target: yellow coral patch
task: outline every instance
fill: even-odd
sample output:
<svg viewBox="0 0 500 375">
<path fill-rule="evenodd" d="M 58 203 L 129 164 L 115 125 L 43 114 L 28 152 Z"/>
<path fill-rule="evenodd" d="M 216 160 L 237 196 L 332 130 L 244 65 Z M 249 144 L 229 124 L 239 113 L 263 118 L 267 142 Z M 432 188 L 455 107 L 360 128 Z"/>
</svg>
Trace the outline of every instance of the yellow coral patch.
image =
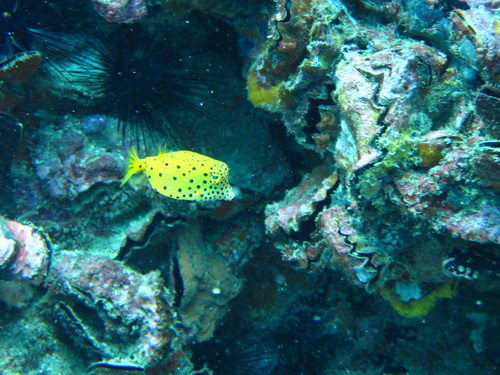
<svg viewBox="0 0 500 375">
<path fill-rule="evenodd" d="M 418 155 L 420 159 L 419 165 L 423 167 L 432 167 L 436 166 L 440 162 L 443 157 L 442 153 L 437 146 L 427 143 L 422 143 L 418 145 Z"/>
<path fill-rule="evenodd" d="M 281 101 L 280 94 L 280 90 L 283 85 L 283 82 L 281 82 L 277 85 L 267 88 L 260 85 L 255 71 L 252 67 L 248 74 L 247 79 L 248 99 L 254 106 L 262 108 L 267 110 L 271 112 L 277 112 L 280 108 Z"/>
<path fill-rule="evenodd" d="M 387 286 L 382 289 L 380 293 L 384 299 L 388 301 L 399 315 L 409 318 L 413 318 L 427 315 L 431 310 L 439 299 L 452 298 L 457 294 L 457 280 L 450 280 L 447 282 L 440 285 L 422 298 L 418 300 L 414 300 L 407 302 L 403 302 L 395 292 L 393 288 Z"/>
</svg>

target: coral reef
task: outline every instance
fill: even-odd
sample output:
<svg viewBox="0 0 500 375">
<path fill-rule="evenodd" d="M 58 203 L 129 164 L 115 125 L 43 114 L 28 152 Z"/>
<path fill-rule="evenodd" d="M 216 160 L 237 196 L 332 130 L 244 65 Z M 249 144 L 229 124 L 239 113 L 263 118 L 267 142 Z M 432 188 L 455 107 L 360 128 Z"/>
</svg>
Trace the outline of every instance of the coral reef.
<svg viewBox="0 0 500 375">
<path fill-rule="evenodd" d="M 497 374 L 500 279 L 500 61 L 498 9 L 494 3 L 480 0 L 449 1 L 297 0 L 252 1 L 208 0 L 85 0 L 90 9 L 77 0 L 45 2 L 37 21 L 32 3 L 3 4 L 0 26 L 0 121 L 2 132 L 0 250 L 0 372 L 28 374 L 134 373 L 157 374 L 307 374 L 334 373 Z M 159 193 L 165 177 L 176 181 L 175 190 L 194 188 L 182 166 L 173 172 L 153 157 L 142 166 L 144 156 L 157 154 L 164 155 L 210 155 L 211 165 L 201 156 L 195 166 L 201 182 L 219 165 L 225 184 L 212 195 L 232 200 L 172 199 Z M 137 150 L 136 168 L 127 174 L 127 159 L 133 145 Z M 159 174 L 148 184 L 146 168 Z M 136 169 L 146 172 L 128 179 Z"/>
<path fill-rule="evenodd" d="M 321 168 L 333 170 L 339 181 L 319 197 L 313 193 L 326 182 L 311 176 L 286 193 L 284 199 L 266 206 L 266 228 L 283 257 L 315 272 L 326 267 L 342 270 L 354 283 L 385 295 L 393 283 L 404 282 L 442 284 L 445 280 L 440 265 L 454 242 L 453 238 L 480 243 L 499 244 L 498 196 L 494 190 L 496 186 L 496 144 L 490 137 L 495 122 L 490 112 L 475 110 L 475 98 L 495 103 L 494 95 L 477 94 L 469 85 L 478 83 L 465 74 L 470 66 L 480 71 L 484 80 L 491 84 L 495 81 L 497 55 L 491 11 L 484 8 L 480 11 L 456 9 L 449 13 L 450 19 L 440 9 L 429 9 L 417 1 L 393 9 L 399 23 L 413 35 L 418 34 L 422 23 L 436 23 L 436 28 L 424 35 L 432 41 L 443 36 L 447 28 L 462 27 L 462 33 L 455 31 L 445 36 L 454 41 L 465 39 L 464 23 L 471 31 L 479 17 L 487 17 L 487 30 L 474 37 L 474 44 L 483 46 L 474 62 L 464 60 L 464 51 L 447 47 L 441 42 L 426 43 L 403 37 L 390 28 L 374 28 L 354 20 L 352 13 L 341 3 L 336 3 L 337 11 L 324 12 L 324 3 L 319 2 L 294 2 L 287 26 L 299 27 L 293 20 L 293 10 L 303 4 L 300 31 L 278 27 L 283 42 L 293 35 L 301 34 L 309 54 L 294 55 L 295 60 L 275 56 L 279 48 L 270 47 L 256 58 L 249 69 L 249 97 L 254 105 L 282 114 L 282 120 L 298 143 L 324 155 Z M 321 74 L 302 76 L 302 69 L 318 44 L 326 41 L 332 50 L 331 58 L 323 61 Z M 424 248 L 415 241 L 418 236 L 432 237 L 432 231 L 451 237 L 447 245 Z M 417 263 L 427 268 L 427 274 L 409 265 L 409 260 L 433 258 L 432 264 Z M 293 92 L 293 101 L 282 105 L 287 90 Z M 380 12 L 384 10 L 367 1 L 365 7 Z M 326 13 L 335 19 L 336 23 L 324 23 Z M 308 194 L 295 194 L 302 188 L 309 189 Z M 279 67 L 280 78 L 270 67 Z M 273 65 L 276 60 L 290 65 Z M 263 82 L 257 89 L 254 82 Z"/>
</svg>

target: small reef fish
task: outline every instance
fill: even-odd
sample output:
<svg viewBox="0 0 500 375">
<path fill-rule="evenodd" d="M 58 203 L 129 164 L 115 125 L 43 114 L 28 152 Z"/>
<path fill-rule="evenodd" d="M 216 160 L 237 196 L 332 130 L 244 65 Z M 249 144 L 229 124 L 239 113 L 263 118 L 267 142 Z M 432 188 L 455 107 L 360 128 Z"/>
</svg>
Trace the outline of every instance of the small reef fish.
<svg viewBox="0 0 500 375">
<path fill-rule="evenodd" d="M 490 272 L 500 277 L 500 258 L 499 258 L 492 254 L 473 247 L 467 249 L 461 249 L 457 248 L 452 251 L 442 263 L 445 271 L 452 276 L 472 280 L 478 279 L 483 272 Z"/>
<path fill-rule="evenodd" d="M 226 163 L 191 151 L 177 151 L 168 153 L 160 149 L 158 155 L 140 159 L 137 155 L 135 149 L 131 149 L 127 172 L 120 186 L 121 187 L 136 173 L 142 171 L 147 177 L 153 189 L 159 193 L 168 197 L 181 200 L 205 201 L 216 200 L 231 200 L 235 197 L 228 180 L 229 169 Z"/>
</svg>

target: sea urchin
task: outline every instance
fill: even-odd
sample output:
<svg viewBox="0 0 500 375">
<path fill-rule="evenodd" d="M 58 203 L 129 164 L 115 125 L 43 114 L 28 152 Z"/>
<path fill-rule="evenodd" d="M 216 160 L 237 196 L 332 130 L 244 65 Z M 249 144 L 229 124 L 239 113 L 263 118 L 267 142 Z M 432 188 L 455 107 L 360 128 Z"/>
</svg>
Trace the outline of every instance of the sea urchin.
<svg viewBox="0 0 500 375">
<path fill-rule="evenodd" d="M 125 136 L 131 137 L 140 143 L 150 140 L 158 144 L 156 137 L 160 137 L 162 143 L 177 145 L 186 123 L 195 121 L 199 122 L 215 117 L 206 107 L 206 103 L 212 100 L 213 88 L 219 86 L 223 81 L 215 71 L 220 71 L 220 66 L 211 62 L 204 52 L 190 50 L 189 46 L 183 45 L 172 35 L 153 35 L 140 24 L 118 26 L 114 31 L 98 38 L 99 42 L 93 43 L 85 63 L 77 72 L 72 72 L 73 80 L 85 86 L 97 103 L 97 110 L 102 113 L 117 118 L 120 129 Z"/>
</svg>

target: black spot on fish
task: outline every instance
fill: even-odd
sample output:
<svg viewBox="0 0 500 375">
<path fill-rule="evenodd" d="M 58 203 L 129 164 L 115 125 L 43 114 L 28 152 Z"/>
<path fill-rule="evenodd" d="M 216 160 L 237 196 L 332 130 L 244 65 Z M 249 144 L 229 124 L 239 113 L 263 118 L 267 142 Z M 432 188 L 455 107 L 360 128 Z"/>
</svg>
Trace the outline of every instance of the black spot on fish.
<svg viewBox="0 0 500 375">
<path fill-rule="evenodd" d="M 162 173 L 159 173 L 159 177 L 162 177 Z"/>
<path fill-rule="evenodd" d="M 202 187 L 199 185 L 197 185 L 196 188 L 199 189 Z"/>
<path fill-rule="evenodd" d="M 180 169 L 182 167 L 179 165 L 177 165 L 177 168 Z"/>
<path fill-rule="evenodd" d="M 196 167 L 193 167 L 192 170 L 196 170 Z"/>
<path fill-rule="evenodd" d="M 206 177 L 207 175 L 208 177 L 208 173 L 207 173 L 202 174 Z"/>
<path fill-rule="evenodd" d="M 179 187 L 178 192 L 182 192 L 182 189 L 180 188 Z"/>
<path fill-rule="evenodd" d="M 212 179 L 217 180 L 218 178 L 218 176 L 216 175 L 212 175 Z"/>
<path fill-rule="evenodd" d="M 169 166 L 169 163 L 165 163 L 165 166 Z"/>
<path fill-rule="evenodd" d="M 195 180 L 191 179 L 190 178 L 189 183 L 193 183 L 194 181 Z"/>
<path fill-rule="evenodd" d="M 189 194 L 189 197 L 192 197 L 193 195 L 194 194 Z"/>
<path fill-rule="evenodd" d="M 205 180 L 203 180 L 203 184 L 207 184 L 207 181 Z"/>
<path fill-rule="evenodd" d="M 163 186 L 163 189 L 166 190 L 168 188 L 165 186 Z"/>
<path fill-rule="evenodd" d="M 173 180 L 177 180 L 177 176 L 176 178 L 174 175 Z"/>
</svg>

